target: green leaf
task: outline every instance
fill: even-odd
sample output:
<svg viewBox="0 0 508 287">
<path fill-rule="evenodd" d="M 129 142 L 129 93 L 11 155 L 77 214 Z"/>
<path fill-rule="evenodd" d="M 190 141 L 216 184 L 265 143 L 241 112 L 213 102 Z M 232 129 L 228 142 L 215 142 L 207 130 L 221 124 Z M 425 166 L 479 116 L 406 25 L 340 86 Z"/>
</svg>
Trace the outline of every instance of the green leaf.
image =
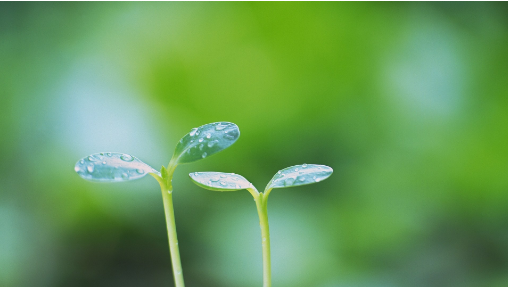
<svg viewBox="0 0 508 287">
<path fill-rule="evenodd" d="M 278 171 L 268 184 L 265 190 L 276 188 L 282 188 L 294 186 L 305 185 L 314 183 L 319 182 L 329 177 L 333 172 L 333 168 L 323 165 L 307 164 L 297 165 L 286 168 Z"/>
<path fill-rule="evenodd" d="M 176 147 L 172 161 L 176 163 L 188 163 L 205 158 L 226 148 L 233 144 L 238 138 L 240 134 L 238 126 L 233 123 L 227 122 L 218 122 L 204 125 L 198 128 L 194 128 L 180 140 Z"/>
<path fill-rule="evenodd" d="M 252 184 L 242 176 L 237 174 L 232 173 L 212 172 L 195 172 L 189 174 L 193 182 L 202 187 L 206 189 L 217 191 L 232 191 L 250 188 L 252 187 Z"/>
<path fill-rule="evenodd" d="M 128 154 L 112 152 L 105 152 L 93 154 L 78 161 L 74 168 L 78 175 L 87 180 L 103 182 L 118 182 L 132 180 L 141 178 L 145 176 L 149 173 L 154 173 L 160 175 L 157 171 L 137 158 Z"/>
</svg>

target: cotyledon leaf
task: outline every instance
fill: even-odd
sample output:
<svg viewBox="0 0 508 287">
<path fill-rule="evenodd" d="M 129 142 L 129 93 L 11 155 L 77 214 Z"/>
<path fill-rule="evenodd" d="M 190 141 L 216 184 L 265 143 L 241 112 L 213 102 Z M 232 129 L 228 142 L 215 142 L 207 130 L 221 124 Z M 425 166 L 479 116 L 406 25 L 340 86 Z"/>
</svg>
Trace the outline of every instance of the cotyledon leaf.
<svg viewBox="0 0 508 287">
<path fill-rule="evenodd" d="M 144 163 L 137 158 L 128 154 L 112 152 L 105 152 L 93 154 L 82 159 L 77 162 L 74 169 L 82 178 L 93 181 L 106 182 L 118 182 L 132 180 L 144 177 L 149 173 L 154 173 L 160 175 L 160 173 L 148 165 Z"/>
<path fill-rule="evenodd" d="M 332 168 L 324 165 L 308 164 L 302 164 L 289 167 L 281 170 L 277 172 L 268 184 L 265 190 L 268 190 L 274 188 L 282 188 L 294 186 L 310 184 L 314 183 L 319 182 L 329 177 L 333 172 Z"/>
<path fill-rule="evenodd" d="M 217 191 L 232 191 L 250 188 L 252 187 L 252 184 L 242 176 L 237 174 L 232 173 L 212 172 L 195 172 L 189 174 L 193 182 L 202 187 L 206 189 Z"/>
<path fill-rule="evenodd" d="M 197 128 L 193 128 L 190 132 L 181 139 L 177 145 L 172 160 L 177 163 L 188 163 L 205 158 L 226 148 L 233 144 L 238 138 L 240 134 L 239 128 L 236 124 L 228 122 L 217 122 L 204 125 Z"/>
</svg>

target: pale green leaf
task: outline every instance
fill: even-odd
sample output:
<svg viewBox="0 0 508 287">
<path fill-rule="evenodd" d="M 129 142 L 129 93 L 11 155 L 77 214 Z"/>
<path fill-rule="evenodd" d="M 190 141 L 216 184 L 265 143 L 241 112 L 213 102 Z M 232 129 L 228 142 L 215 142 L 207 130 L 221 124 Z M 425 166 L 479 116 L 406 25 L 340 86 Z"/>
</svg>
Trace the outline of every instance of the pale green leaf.
<svg viewBox="0 0 508 287">
<path fill-rule="evenodd" d="M 217 191 L 232 191 L 250 188 L 252 187 L 252 184 L 242 176 L 237 174 L 232 173 L 212 172 L 195 172 L 189 174 L 193 182 L 202 187 L 206 189 Z"/>
<path fill-rule="evenodd" d="M 82 159 L 77 162 L 74 169 L 82 178 L 93 181 L 106 182 L 118 182 L 132 180 L 141 178 L 145 176 L 149 173 L 154 173 L 160 175 L 157 171 L 137 158 L 128 154 L 112 152 L 106 152 L 93 154 Z"/>
<path fill-rule="evenodd" d="M 297 165 L 286 168 L 278 171 L 272 179 L 268 184 L 265 190 L 276 188 L 282 188 L 294 186 L 305 185 L 314 183 L 319 182 L 329 177 L 333 172 L 333 168 L 324 165 L 306 164 L 302 165 Z"/>
</svg>

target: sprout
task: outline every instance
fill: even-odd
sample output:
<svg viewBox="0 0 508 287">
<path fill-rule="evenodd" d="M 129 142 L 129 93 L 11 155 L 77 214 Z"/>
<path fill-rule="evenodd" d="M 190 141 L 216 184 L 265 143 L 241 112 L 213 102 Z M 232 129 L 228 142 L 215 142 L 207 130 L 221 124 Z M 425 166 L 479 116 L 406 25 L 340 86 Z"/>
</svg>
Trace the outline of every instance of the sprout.
<svg viewBox="0 0 508 287">
<path fill-rule="evenodd" d="M 288 167 L 277 172 L 266 187 L 263 193 L 259 193 L 255 187 L 247 180 L 242 176 L 232 173 L 210 172 L 198 172 L 190 173 L 189 175 L 194 183 L 206 189 L 217 191 L 232 191 L 246 189 L 251 193 L 255 200 L 260 222 L 262 241 L 263 263 L 263 287 L 271 287 L 270 239 L 267 209 L 267 199 L 272 189 L 277 188 L 284 188 L 315 183 L 323 180 L 329 177 L 333 172 L 332 168 L 324 165 L 306 164 Z"/>
<path fill-rule="evenodd" d="M 229 122 L 218 122 L 204 125 L 193 129 L 178 142 L 175 151 L 167 168 L 162 166 L 160 173 L 147 164 L 135 157 L 127 154 L 114 152 L 105 152 L 93 154 L 78 161 L 75 166 L 75 171 L 83 178 L 87 180 L 101 182 L 118 182 L 132 180 L 141 178 L 149 174 L 159 182 L 162 193 L 167 225 L 169 245 L 175 283 L 176 287 L 183 287 L 184 283 L 180 259 L 172 199 L 172 177 L 177 165 L 196 161 L 207 157 L 229 147 L 238 139 L 240 133 L 237 125 Z"/>
</svg>

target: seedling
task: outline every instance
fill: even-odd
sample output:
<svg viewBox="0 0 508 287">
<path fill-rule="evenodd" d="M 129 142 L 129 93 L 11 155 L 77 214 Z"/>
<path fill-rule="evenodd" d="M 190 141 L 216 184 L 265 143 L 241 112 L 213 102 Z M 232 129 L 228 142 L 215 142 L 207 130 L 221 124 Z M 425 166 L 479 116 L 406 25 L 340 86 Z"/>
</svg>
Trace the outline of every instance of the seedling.
<svg viewBox="0 0 508 287">
<path fill-rule="evenodd" d="M 263 287 L 271 287 L 270 239 L 267 209 L 267 203 L 268 197 L 272 189 L 277 188 L 283 188 L 310 184 L 322 181 L 330 176 L 333 171 L 330 167 L 324 165 L 304 164 L 289 167 L 278 171 L 265 188 L 264 192 L 260 193 L 250 182 L 240 175 L 232 173 L 210 172 L 197 172 L 189 174 L 194 183 L 206 189 L 217 191 L 233 191 L 247 189 L 254 198 L 256 205 L 260 222 L 262 242 L 263 268 Z"/>
<path fill-rule="evenodd" d="M 198 128 L 194 128 L 180 140 L 176 147 L 175 151 L 167 167 L 162 166 L 160 172 L 133 156 L 127 154 L 112 152 L 106 152 L 93 154 L 78 161 L 75 166 L 75 170 L 82 178 L 93 181 L 102 182 L 119 182 L 132 180 L 141 178 L 149 174 L 155 178 L 160 184 L 164 205 L 170 252 L 175 283 L 176 287 L 184 287 L 184 283 L 180 258 L 174 214 L 172 195 L 173 190 L 172 183 L 173 174 L 178 164 L 188 163 L 203 159 L 228 147 L 234 143 L 238 138 L 240 134 L 237 125 L 227 122 L 218 122 L 204 125 Z"/>
</svg>

